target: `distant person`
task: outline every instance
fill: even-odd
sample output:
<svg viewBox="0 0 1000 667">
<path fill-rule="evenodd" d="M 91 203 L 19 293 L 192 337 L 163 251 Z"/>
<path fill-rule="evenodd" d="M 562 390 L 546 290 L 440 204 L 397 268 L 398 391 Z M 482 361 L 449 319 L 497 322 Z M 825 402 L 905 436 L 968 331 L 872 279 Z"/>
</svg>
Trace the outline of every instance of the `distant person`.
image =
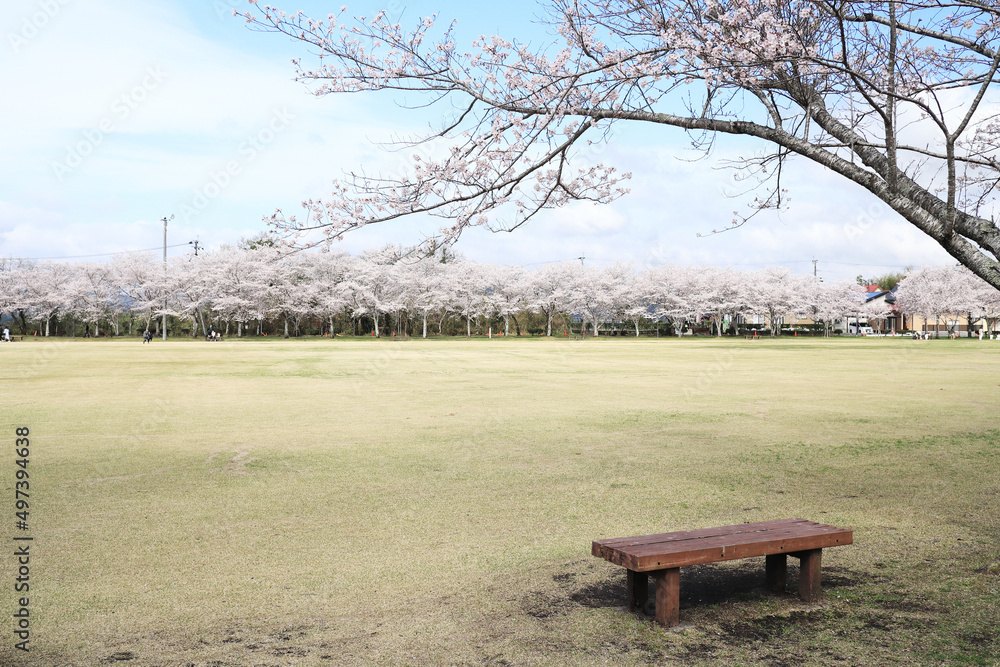
<svg viewBox="0 0 1000 667">
<path fill-rule="evenodd" d="M 4 327 L 3 332 L 3 336 L 2 340 L 5 342 L 10 342 L 10 334 L 9 329 L 8 327 Z"/>
<path fill-rule="evenodd" d="M 150 343 L 151 343 L 152 338 L 152 334 L 148 329 L 144 331 L 143 336 L 143 344 Z"/>
<path fill-rule="evenodd" d="M 85 332 L 84 337 L 87 338 L 91 337 L 90 331 L 89 328 L 89 324 L 85 324 Z"/>
</svg>

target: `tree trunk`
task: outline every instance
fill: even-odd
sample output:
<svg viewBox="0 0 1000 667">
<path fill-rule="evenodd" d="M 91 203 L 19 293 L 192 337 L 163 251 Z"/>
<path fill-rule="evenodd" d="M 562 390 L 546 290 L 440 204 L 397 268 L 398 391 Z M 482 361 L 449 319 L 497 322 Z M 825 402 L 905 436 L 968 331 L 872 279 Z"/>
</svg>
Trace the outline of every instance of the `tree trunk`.
<svg viewBox="0 0 1000 667">
<path fill-rule="evenodd" d="M 471 316 L 467 316 L 467 337 L 471 339 Z"/>
<path fill-rule="evenodd" d="M 423 320 L 422 324 L 423 324 L 422 336 L 425 340 L 427 337 L 427 315 L 426 310 L 423 314 Z"/>
<path fill-rule="evenodd" d="M 284 320 L 284 338 L 287 339 L 290 337 L 289 334 L 289 322 L 288 317 L 289 316 L 285 315 Z"/>
<path fill-rule="evenodd" d="M 379 318 L 378 313 L 373 314 L 374 329 L 374 333 L 376 338 L 380 338 L 379 322 Z"/>
</svg>

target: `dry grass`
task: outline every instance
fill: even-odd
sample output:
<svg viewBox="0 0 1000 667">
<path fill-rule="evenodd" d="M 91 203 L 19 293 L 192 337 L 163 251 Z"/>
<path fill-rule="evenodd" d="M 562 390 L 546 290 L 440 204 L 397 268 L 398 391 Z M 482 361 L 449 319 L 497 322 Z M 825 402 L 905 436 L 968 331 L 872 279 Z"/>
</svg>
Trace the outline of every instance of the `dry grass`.
<svg viewBox="0 0 1000 667">
<path fill-rule="evenodd" d="M 997 664 L 1000 654 L 995 622 L 998 599 L 1000 345 L 967 341 L 853 340 L 617 340 L 349 341 L 106 342 L 27 342 L 1 348 L 8 437 L 21 424 L 32 430 L 33 629 L 31 661 L 14 654 L 5 638 L 0 659 L 33 665 L 596 664 Z M 682 569 L 682 629 L 669 633 L 624 610 L 624 571 L 589 556 L 591 539 L 793 516 L 852 527 L 856 544 L 824 553 L 825 601 L 815 606 L 761 593 L 763 564 L 754 560 Z M 11 498 L 13 454 L 0 467 Z M 14 578 L 7 557 L 0 582 Z"/>
</svg>

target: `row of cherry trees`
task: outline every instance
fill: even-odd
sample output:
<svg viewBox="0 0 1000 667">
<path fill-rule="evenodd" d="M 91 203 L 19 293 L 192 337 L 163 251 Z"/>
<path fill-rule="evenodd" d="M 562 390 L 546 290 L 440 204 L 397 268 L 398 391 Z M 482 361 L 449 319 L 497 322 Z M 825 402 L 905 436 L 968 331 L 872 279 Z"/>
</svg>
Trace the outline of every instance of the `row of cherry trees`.
<svg viewBox="0 0 1000 667">
<path fill-rule="evenodd" d="M 989 285 L 966 269 L 958 267 L 928 267 L 911 271 L 900 283 L 896 295 L 897 307 L 904 312 L 931 320 L 948 322 L 949 330 L 953 329 L 957 315 L 967 318 L 970 331 L 975 321 L 984 320 L 987 330 L 995 331 L 1000 320 L 1000 291 Z"/>
<path fill-rule="evenodd" d="M 53 334 L 52 322 L 93 325 L 94 333 L 122 334 L 157 328 L 162 314 L 190 323 L 192 335 L 214 328 L 241 336 L 251 324 L 260 333 L 265 322 L 283 329 L 285 335 L 297 334 L 305 321 L 325 332 L 336 332 L 338 320 L 369 323 L 377 337 L 391 321 L 399 331 L 424 336 L 460 322 L 466 336 L 493 323 L 507 335 L 521 332 L 525 315 L 532 314 L 549 336 L 558 317 L 575 314 L 595 336 L 608 325 L 638 333 L 653 321 L 668 322 L 675 333 L 698 321 L 719 335 L 737 319 L 766 321 L 776 335 L 784 318 L 802 316 L 829 324 L 846 316 L 877 317 L 885 313 L 866 308 L 863 289 L 852 283 L 825 284 L 778 267 L 756 272 L 720 268 L 664 266 L 638 271 L 626 264 L 587 268 L 576 262 L 543 265 L 535 269 L 432 257 L 417 261 L 401 259 L 392 247 L 358 256 L 331 252 L 282 255 L 274 247 L 257 247 L 226 247 L 207 254 L 174 258 L 167 265 L 147 254 L 123 254 L 106 263 L 6 263 L 0 267 L 0 311 L 11 314 L 24 333 L 35 323 L 41 336 Z M 925 308 L 916 296 L 906 297 L 914 308 Z M 976 280 L 966 271 L 957 271 L 972 285 Z M 958 298 L 957 290 L 947 289 L 948 298 Z M 961 302 L 963 312 L 974 308 Z"/>
</svg>

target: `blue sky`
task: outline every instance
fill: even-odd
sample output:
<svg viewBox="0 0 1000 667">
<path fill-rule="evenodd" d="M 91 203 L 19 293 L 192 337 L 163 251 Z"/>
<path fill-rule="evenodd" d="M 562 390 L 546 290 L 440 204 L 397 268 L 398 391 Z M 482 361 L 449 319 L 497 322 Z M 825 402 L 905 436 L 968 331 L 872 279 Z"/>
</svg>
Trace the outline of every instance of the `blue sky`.
<svg viewBox="0 0 1000 667">
<path fill-rule="evenodd" d="M 309 58 L 306 49 L 282 36 L 253 32 L 230 12 L 245 5 L 241 0 L 8 0 L 0 24 L 0 78 L 7 102 L 1 106 L 0 175 L 0 256 L 106 259 L 111 252 L 161 247 L 164 216 L 174 215 L 167 233 L 170 255 L 188 252 L 190 240 L 212 248 L 264 230 L 261 217 L 278 209 L 297 214 L 301 200 L 323 196 L 331 180 L 347 170 L 398 171 L 402 158 L 376 145 L 396 135 L 420 133 L 434 117 L 401 110 L 390 95 L 313 96 L 293 79 L 292 57 Z M 509 235 L 476 230 L 464 236 L 457 249 L 473 260 L 531 265 L 585 256 L 593 265 L 627 260 L 641 267 L 663 263 L 728 265 L 744 269 L 783 264 L 800 273 L 813 272 L 813 259 L 826 280 L 881 274 L 901 267 L 952 263 L 944 251 L 861 190 L 802 160 L 788 182 L 793 204 L 787 212 L 761 215 L 737 231 L 697 237 L 728 222 L 734 210 L 746 210 L 746 201 L 723 196 L 737 191 L 730 173 L 716 168 L 721 159 L 751 152 L 752 144 L 724 143 L 713 157 L 695 162 L 686 136 L 668 128 L 619 125 L 598 158 L 634 174 L 630 195 L 610 206 L 575 205 L 551 212 Z M 370 15 L 382 5 L 407 24 L 433 13 L 458 20 L 460 40 L 497 32 L 540 44 L 548 40 L 546 28 L 530 21 L 543 13 L 536 3 L 518 0 L 492 4 L 430 0 L 348 3 L 348 13 Z M 340 244 L 351 253 L 390 242 L 413 243 L 435 228 L 431 223 L 417 221 L 365 228 Z M 300 0 L 280 7 L 322 17 L 343 4 Z"/>
</svg>

